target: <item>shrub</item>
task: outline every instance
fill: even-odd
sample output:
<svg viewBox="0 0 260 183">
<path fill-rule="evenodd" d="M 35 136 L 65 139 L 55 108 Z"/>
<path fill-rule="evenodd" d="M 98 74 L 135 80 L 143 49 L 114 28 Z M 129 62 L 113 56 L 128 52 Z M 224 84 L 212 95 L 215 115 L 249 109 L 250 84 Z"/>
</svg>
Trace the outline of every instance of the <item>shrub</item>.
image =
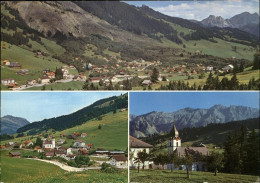
<svg viewBox="0 0 260 183">
<path fill-rule="evenodd" d="M 101 167 L 101 171 L 107 173 L 114 173 L 118 172 L 118 169 L 117 169 L 111 165 L 106 163 L 102 163 Z"/>
</svg>

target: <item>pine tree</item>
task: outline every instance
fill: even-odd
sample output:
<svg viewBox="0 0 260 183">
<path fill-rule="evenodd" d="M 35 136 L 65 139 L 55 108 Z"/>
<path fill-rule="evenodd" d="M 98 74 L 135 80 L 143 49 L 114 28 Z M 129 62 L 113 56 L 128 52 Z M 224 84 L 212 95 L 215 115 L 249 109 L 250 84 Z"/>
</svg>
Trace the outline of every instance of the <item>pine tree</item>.
<svg viewBox="0 0 260 183">
<path fill-rule="evenodd" d="M 159 72 L 155 67 L 152 72 L 151 78 L 151 82 L 154 83 L 158 81 L 159 73 Z"/>
</svg>

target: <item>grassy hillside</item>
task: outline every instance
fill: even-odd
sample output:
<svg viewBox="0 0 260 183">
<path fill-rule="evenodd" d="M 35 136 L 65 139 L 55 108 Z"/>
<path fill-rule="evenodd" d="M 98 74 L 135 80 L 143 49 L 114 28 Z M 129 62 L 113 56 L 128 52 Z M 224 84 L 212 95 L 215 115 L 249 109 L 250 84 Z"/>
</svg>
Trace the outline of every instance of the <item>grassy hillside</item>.
<svg viewBox="0 0 260 183">
<path fill-rule="evenodd" d="M 90 143 L 94 144 L 94 148 L 102 148 L 110 150 L 118 149 L 124 151 L 127 149 L 128 140 L 127 142 L 128 134 L 128 111 L 121 112 L 117 111 L 114 115 L 112 112 L 102 116 L 102 120 L 93 119 L 81 125 L 61 131 L 55 131 L 54 133 L 48 132 L 57 139 L 56 140 L 60 139 L 60 133 L 66 133 L 66 135 L 71 134 L 75 132 L 86 132 L 87 134 L 86 138 L 79 137 L 78 139 L 84 140 L 86 143 Z M 4 141 L 1 141 L 1 144 L 4 144 L 10 141 L 17 142 L 22 142 L 28 139 L 32 139 L 32 141 L 36 142 L 36 135 L 32 136 L 26 136 Z M 63 146 L 68 146 L 72 145 L 73 141 L 74 140 L 63 138 L 67 143 Z M 98 129 L 99 124 L 101 124 L 102 128 Z"/>
<path fill-rule="evenodd" d="M 8 157 L 8 151 L 1 151 L 1 178 L 0 178 L 2 182 L 11 183 L 36 183 L 34 182 L 41 183 L 48 183 L 52 182 L 59 183 L 69 183 L 92 182 L 98 182 L 102 183 L 109 182 L 113 182 L 122 183 L 127 182 L 127 170 L 121 170 L 120 172 L 111 174 L 103 173 L 99 171 L 91 170 L 86 171 L 77 173 L 71 172 L 73 173 L 66 172 L 57 166 L 52 164 L 39 161 L 31 160 L 20 158 L 12 158 Z"/>
<path fill-rule="evenodd" d="M 130 182 L 144 182 L 155 183 L 159 182 L 180 183 L 199 183 L 204 182 L 217 183 L 221 182 L 236 183 L 247 183 L 256 182 L 256 181 L 258 177 L 256 176 L 247 175 L 233 174 L 228 174 L 220 173 L 216 176 L 215 177 L 213 173 L 205 172 L 190 172 L 190 177 L 188 180 L 186 177 L 186 171 L 180 170 L 175 170 L 172 172 L 169 170 L 140 170 L 140 173 L 137 172 L 137 170 L 131 170 L 130 173 Z"/>
</svg>

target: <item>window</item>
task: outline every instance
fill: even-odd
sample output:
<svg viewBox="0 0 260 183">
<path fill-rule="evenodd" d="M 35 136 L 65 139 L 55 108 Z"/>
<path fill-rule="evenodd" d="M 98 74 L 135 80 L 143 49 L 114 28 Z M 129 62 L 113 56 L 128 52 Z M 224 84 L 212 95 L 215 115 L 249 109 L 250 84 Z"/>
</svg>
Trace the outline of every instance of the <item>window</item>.
<svg viewBox="0 0 260 183">
<path fill-rule="evenodd" d="M 178 147 L 178 142 L 176 142 L 176 146 Z"/>
</svg>

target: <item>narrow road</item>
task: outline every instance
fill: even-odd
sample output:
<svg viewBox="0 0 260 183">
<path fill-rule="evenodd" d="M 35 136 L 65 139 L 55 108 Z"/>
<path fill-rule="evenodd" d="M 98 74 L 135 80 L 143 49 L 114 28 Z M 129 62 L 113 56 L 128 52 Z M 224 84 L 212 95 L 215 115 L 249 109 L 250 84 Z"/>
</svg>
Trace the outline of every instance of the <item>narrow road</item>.
<svg viewBox="0 0 260 183">
<path fill-rule="evenodd" d="M 53 161 L 41 159 L 25 158 L 27 159 L 36 160 L 45 162 L 53 164 L 60 167 L 62 169 L 66 171 L 73 172 L 78 172 L 88 170 L 92 170 L 90 169 L 97 170 L 101 168 L 102 167 L 96 167 L 80 168 L 72 167 L 56 161 Z"/>
</svg>

